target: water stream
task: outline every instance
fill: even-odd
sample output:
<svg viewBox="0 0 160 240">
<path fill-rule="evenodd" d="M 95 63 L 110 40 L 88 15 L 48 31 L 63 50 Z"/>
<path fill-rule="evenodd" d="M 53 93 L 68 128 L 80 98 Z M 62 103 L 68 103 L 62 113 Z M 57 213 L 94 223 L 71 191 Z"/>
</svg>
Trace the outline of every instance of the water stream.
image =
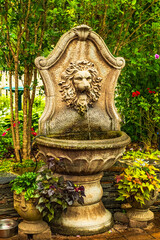
<svg viewBox="0 0 160 240">
<path fill-rule="evenodd" d="M 86 117 L 87 115 L 88 128 L 88 139 L 91 140 L 91 130 L 90 119 L 89 112 L 89 108 L 87 105 L 87 112 Z"/>
</svg>

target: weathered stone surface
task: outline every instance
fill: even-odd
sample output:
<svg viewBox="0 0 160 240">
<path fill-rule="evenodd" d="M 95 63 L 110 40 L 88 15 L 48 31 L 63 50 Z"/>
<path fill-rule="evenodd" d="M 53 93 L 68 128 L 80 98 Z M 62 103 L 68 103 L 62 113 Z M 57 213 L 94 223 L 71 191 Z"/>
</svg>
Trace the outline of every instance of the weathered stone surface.
<svg viewBox="0 0 160 240">
<path fill-rule="evenodd" d="M 51 231 L 49 227 L 46 229 L 46 230 L 39 234 L 34 234 L 33 236 L 33 240 L 51 240 Z"/>
<path fill-rule="evenodd" d="M 119 212 L 115 212 L 117 213 L 114 213 L 114 220 L 120 222 L 124 223 L 128 223 L 129 221 L 128 217 L 127 217 L 126 213 Z"/>
<path fill-rule="evenodd" d="M 47 58 L 41 57 L 36 58 L 35 63 L 41 74 L 45 87 L 46 103 L 44 112 L 39 121 L 39 134 L 44 134 L 36 139 L 39 149 L 40 156 L 47 162 L 48 158 L 53 157 L 53 159 L 60 158 L 63 163 L 63 168 L 59 167 L 56 168 L 56 173 L 64 175 L 66 179 L 71 180 L 75 183 L 85 186 L 86 192 L 86 197 L 84 206 L 74 205 L 68 208 L 70 210 L 63 215 L 57 224 L 60 228 L 55 227 L 58 232 L 67 235 L 90 235 L 106 231 L 112 224 L 112 218 L 110 213 L 104 207 L 101 201 L 102 193 L 102 189 L 100 186 L 100 178 L 97 180 L 97 175 L 111 167 L 122 155 L 126 145 L 130 142 L 130 138 L 124 132 L 120 131 L 120 119 L 114 104 L 114 93 L 117 80 L 121 70 L 125 64 L 124 59 L 119 57 L 115 58 L 110 52 L 102 39 L 86 25 L 82 25 L 72 29 L 61 37 L 57 45 Z M 110 192 L 109 196 L 106 192 L 107 199 L 110 195 L 110 200 L 114 200 L 116 196 L 115 192 Z M 114 181 L 114 175 L 109 173 L 109 181 Z"/>
<path fill-rule="evenodd" d="M 113 223 L 111 213 L 105 209 L 101 201 L 101 198 L 103 193 L 102 188 L 100 184 L 100 180 L 102 176 L 102 173 L 88 176 L 69 176 L 63 175 L 64 179 L 73 181 L 76 185 L 83 185 L 85 189 L 85 193 L 86 197 L 84 199 L 84 205 L 80 205 L 75 202 L 73 206 L 68 207 L 67 211 L 64 213 L 62 215 L 59 219 L 55 221 L 51 227 L 52 231 L 67 235 L 91 235 L 100 233 L 104 232 L 112 227 Z"/>
<path fill-rule="evenodd" d="M 155 223 L 151 222 L 150 222 L 146 224 L 148 225 L 143 229 L 146 230 L 150 230 L 154 228 L 155 227 Z"/>
<path fill-rule="evenodd" d="M 18 240 L 28 240 L 28 235 L 23 232 L 22 230 L 18 230 Z"/>
<path fill-rule="evenodd" d="M 3 184 L 7 184 L 8 183 L 16 177 L 16 175 L 11 173 L 1 172 L 0 173 L 0 185 Z"/>
<path fill-rule="evenodd" d="M 129 220 L 129 226 L 132 228 L 146 228 L 147 226 L 147 220 L 146 222 L 138 221 L 130 219 Z"/>
<path fill-rule="evenodd" d="M 51 240 L 51 231 L 49 227 L 46 229 L 46 230 L 38 234 L 28 234 L 24 231 L 19 229 L 18 232 L 18 237 L 17 235 L 15 239 L 19 238 L 17 239 L 20 240 L 26 240 L 30 239 L 35 240 Z"/>
<path fill-rule="evenodd" d="M 40 120 L 40 128 L 39 130 L 41 134 L 52 134 L 56 135 L 61 133 L 62 135 L 67 132 L 77 133 L 82 131 L 83 133 L 88 132 L 88 116 L 90 119 L 90 130 L 99 129 L 99 131 L 116 130 L 120 129 L 119 125 L 120 119 L 114 104 L 114 90 L 116 82 L 121 70 L 125 64 L 125 60 L 122 58 L 116 58 L 111 54 L 101 38 L 86 25 L 82 25 L 72 29 L 61 37 L 55 48 L 47 58 L 41 57 L 36 58 L 35 63 L 41 74 L 44 81 L 46 96 L 47 98 L 45 111 Z M 78 106 L 81 110 L 88 107 L 88 115 L 85 113 L 87 109 L 84 109 L 84 114 L 83 119 L 77 110 Z M 87 33 L 85 39 L 80 37 L 85 33 Z M 98 80 L 100 82 L 101 88 L 97 87 Z M 93 104 L 89 99 L 94 97 Z M 96 81 L 94 83 L 94 77 L 97 75 Z M 96 94 L 93 91 L 96 86 Z M 79 74 L 79 79 L 77 79 L 77 74 Z M 82 80 L 80 84 L 80 77 L 82 77 Z M 63 108 L 66 112 L 61 112 Z M 98 94 L 98 99 L 95 95 Z"/>
<path fill-rule="evenodd" d="M 55 48 L 47 58 L 41 57 L 36 58 L 35 63 L 41 74 L 45 86 L 46 104 L 44 112 L 39 121 L 39 134 L 47 135 L 36 140 L 40 150 L 39 154 L 46 162 L 49 156 L 62 159 L 64 164 L 64 168 L 57 168 L 57 172 L 64 174 L 84 175 L 97 173 L 105 170 L 109 168 L 122 156 L 125 146 L 130 142 L 130 138 L 124 133 L 120 131 L 120 119 L 115 107 L 114 98 L 115 85 L 121 70 L 124 66 L 125 62 L 123 58 L 114 58 L 101 38 L 86 25 L 82 25 L 72 29 L 61 37 Z"/>
<path fill-rule="evenodd" d="M 120 224 L 115 224 L 114 227 L 114 229 L 120 232 L 126 230 L 127 228 L 127 224 L 124 225 Z"/>
<path fill-rule="evenodd" d="M 136 209 L 132 208 L 128 210 L 127 213 L 128 218 L 136 221 L 145 222 L 149 221 L 154 219 L 154 213 L 152 212 L 148 209 Z"/>
<path fill-rule="evenodd" d="M 137 228 L 139 227 L 135 228 L 129 227 L 127 228 L 128 232 L 132 232 L 134 234 L 139 234 L 144 233 L 144 230 L 141 228 Z M 142 239 L 143 239 L 143 238 L 142 237 Z"/>
</svg>

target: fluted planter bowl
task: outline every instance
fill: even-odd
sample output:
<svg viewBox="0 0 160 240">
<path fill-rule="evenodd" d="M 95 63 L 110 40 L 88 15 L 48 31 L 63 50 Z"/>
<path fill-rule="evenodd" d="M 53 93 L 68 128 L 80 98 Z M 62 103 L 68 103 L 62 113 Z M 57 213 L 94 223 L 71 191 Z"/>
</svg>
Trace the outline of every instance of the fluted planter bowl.
<svg viewBox="0 0 160 240">
<path fill-rule="evenodd" d="M 47 162 L 50 157 L 56 158 L 60 158 L 63 163 L 63 167 L 56 168 L 56 172 L 64 174 L 84 175 L 88 175 L 93 174 L 104 171 L 111 167 L 122 155 L 124 151 L 126 145 L 130 143 L 130 137 L 125 133 L 121 131 L 106 131 L 108 132 L 91 133 L 91 140 L 86 139 L 85 134 L 79 134 L 69 135 L 65 134 L 60 136 L 48 136 L 44 137 L 42 136 L 36 139 L 39 149 L 39 153 L 43 159 Z"/>
</svg>

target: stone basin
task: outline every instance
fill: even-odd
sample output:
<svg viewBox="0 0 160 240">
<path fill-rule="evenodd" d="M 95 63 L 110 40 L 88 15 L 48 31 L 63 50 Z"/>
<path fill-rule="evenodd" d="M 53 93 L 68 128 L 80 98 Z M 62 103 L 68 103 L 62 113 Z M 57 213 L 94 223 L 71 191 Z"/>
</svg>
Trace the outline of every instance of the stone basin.
<svg viewBox="0 0 160 240">
<path fill-rule="evenodd" d="M 92 139 L 90 140 L 84 139 L 86 134 L 63 134 L 59 136 L 48 136 L 44 137 L 42 136 L 36 139 L 40 151 L 39 153 L 43 159 L 47 162 L 48 158 L 52 157 L 55 158 L 59 158 L 63 162 L 63 166 L 56 169 L 57 173 L 67 174 L 82 175 L 88 175 L 93 174 L 104 171 L 111 167 L 122 155 L 124 151 L 126 145 L 130 143 L 130 138 L 127 134 L 122 131 L 109 131 L 105 132 L 99 132 L 98 134 L 94 132 L 91 133 Z M 83 135 L 83 140 L 78 140 L 78 138 Z"/>
</svg>

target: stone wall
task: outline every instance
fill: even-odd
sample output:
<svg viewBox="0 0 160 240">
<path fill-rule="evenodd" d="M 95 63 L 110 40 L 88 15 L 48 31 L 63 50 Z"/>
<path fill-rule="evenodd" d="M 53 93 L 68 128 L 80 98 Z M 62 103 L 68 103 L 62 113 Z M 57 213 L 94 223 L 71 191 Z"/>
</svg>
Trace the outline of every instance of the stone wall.
<svg viewBox="0 0 160 240">
<path fill-rule="evenodd" d="M 115 176 L 120 174 L 121 173 L 123 169 L 119 167 L 113 167 L 109 170 L 105 172 L 104 171 L 104 175 L 101 181 L 101 182 L 103 189 L 103 196 L 102 201 L 106 209 L 107 209 L 113 213 L 119 211 L 120 211 L 121 207 L 121 203 L 120 201 L 116 201 L 116 199 L 118 196 L 118 195 L 115 184 Z"/>
<path fill-rule="evenodd" d="M 8 183 L 17 176 L 12 174 L 6 173 L 0 173 L 0 217 L 1 219 L 8 216 L 17 216 L 17 213 L 14 209 L 13 202 L 13 192 L 11 190 L 11 185 Z"/>
</svg>

